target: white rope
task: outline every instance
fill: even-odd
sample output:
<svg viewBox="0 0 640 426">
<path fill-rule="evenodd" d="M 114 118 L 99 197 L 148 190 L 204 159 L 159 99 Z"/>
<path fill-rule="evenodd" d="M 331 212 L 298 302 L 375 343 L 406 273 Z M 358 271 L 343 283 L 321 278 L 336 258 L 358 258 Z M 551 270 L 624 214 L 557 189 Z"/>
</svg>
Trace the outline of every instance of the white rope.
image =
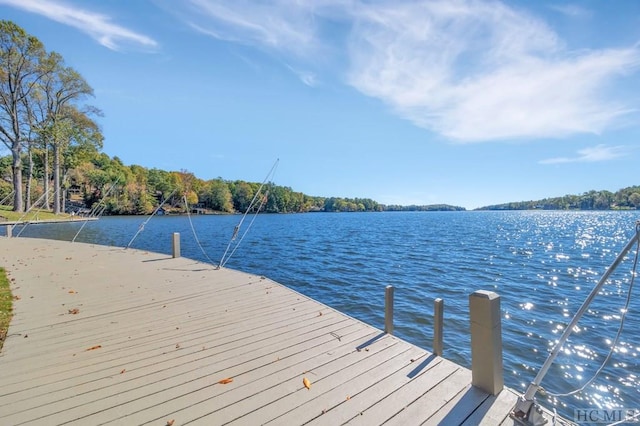
<svg viewBox="0 0 640 426">
<path fill-rule="evenodd" d="M 157 212 L 176 191 L 177 189 L 176 187 L 170 194 L 159 206 L 155 209 L 154 210 L 144 222 L 140 224 L 138 230 L 125 248 L 126 249 L 128 249 L 139 234 L 143 231 L 145 226 L 150 220 Z"/>
<path fill-rule="evenodd" d="M 16 190 L 12 190 L 9 194 L 0 201 L 0 205 L 5 205 L 3 204 L 7 201 L 14 195 L 15 191 Z"/>
<path fill-rule="evenodd" d="M 224 266 L 235 252 L 237 249 L 253 223 L 253 221 L 266 201 L 266 196 L 262 197 L 260 205 L 256 211 L 252 220 L 240 239 L 236 244 L 233 244 L 236 239 L 245 219 L 249 213 L 255 206 L 257 200 L 261 193 L 263 188 L 268 181 L 273 179 L 279 160 L 278 158 L 256 192 L 251 202 L 247 208 L 240 221 L 234 228 L 233 234 L 219 263 L 219 268 Z M 227 256 L 230 250 L 232 252 Z M 230 248 L 234 245 L 233 249 Z"/>
<path fill-rule="evenodd" d="M 191 229 L 195 240 L 200 249 L 205 257 L 209 262 L 212 266 L 217 266 L 214 261 L 210 258 L 204 249 L 204 248 L 200 242 L 191 218 L 189 206 L 187 200 L 186 195 L 184 195 L 184 199 L 185 207 L 187 211 L 187 214 Z"/>
<path fill-rule="evenodd" d="M 45 192 L 44 192 L 38 200 L 20 217 L 17 222 L 21 222 L 31 210 L 37 206 L 51 190 L 51 188 L 50 188 Z M 19 237 L 21 234 L 31 222 L 27 221 L 28 222 L 25 222 L 23 226 L 19 232 L 15 237 Z M 11 227 L 12 231 L 17 225 L 17 223 Z"/>
<path fill-rule="evenodd" d="M 75 242 L 76 238 L 78 237 L 80 233 L 89 221 L 88 219 L 94 217 L 99 217 L 103 214 L 106 209 L 106 204 L 102 204 L 110 193 L 115 187 L 119 181 L 119 176 L 116 180 L 106 192 L 97 205 L 93 206 L 90 212 L 89 217 L 85 220 L 80 228 L 75 235 L 71 242 Z"/>
<path fill-rule="evenodd" d="M 248 233 L 256 218 L 258 213 L 261 209 L 267 200 L 269 192 L 267 191 L 262 199 L 261 203 L 249 224 L 239 240 L 227 258 L 223 263 L 218 266 L 223 267 L 233 255 L 240 245 L 244 238 Z M 237 225 L 234 231 L 234 237 L 237 235 L 239 228 Z"/>
<path fill-rule="evenodd" d="M 622 313 L 618 329 L 613 343 L 607 356 L 591 378 L 582 387 L 566 393 L 552 393 L 545 389 L 546 393 L 554 397 L 564 397 L 573 395 L 581 392 L 595 380 L 605 367 L 612 356 L 621 336 L 623 330 L 625 318 L 630 304 L 632 292 L 634 286 L 635 278 L 637 271 L 638 259 L 640 248 L 640 240 L 638 240 L 636 247 L 636 251 L 632 270 L 628 293 Z M 636 225 L 636 233 L 640 232 L 640 225 Z"/>
</svg>

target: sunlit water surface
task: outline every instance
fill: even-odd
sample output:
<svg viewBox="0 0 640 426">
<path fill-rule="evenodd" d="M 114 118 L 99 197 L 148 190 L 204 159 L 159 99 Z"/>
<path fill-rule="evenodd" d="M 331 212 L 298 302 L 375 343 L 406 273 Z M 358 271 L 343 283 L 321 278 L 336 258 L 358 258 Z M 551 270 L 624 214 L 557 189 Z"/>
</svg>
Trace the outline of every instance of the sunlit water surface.
<svg viewBox="0 0 640 426">
<path fill-rule="evenodd" d="M 395 334 L 419 346 L 431 349 L 433 331 L 432 313 L 434 298 L 445 299 L 445 357 L 470 368 L 468 297 L 474 290 L 492 290 L 501 295 L 505 381 L 512 388 L 523 392 L 542 364 L 557 339 L 598 280 L 633 235 L 638 214 L 634 212 L 450 212 L 259 215 L 226 267 L 266 276 L 376 327 L 383 328 L 384 287 L 395 285 Z M 617 331 L 630 284 L 635 248 L 611 277 L 584 317 L 542 383 L 551 393 L 567 393 L 589 381 L 606 356 Z M 572 419 L 574 408 L 640 408 L 640 300 L 635 289 L 621 338 L 609 363 L 591 385 L 576 395 L 557 398 L 542 397 L 545 406 L 555 406 L 560 414 Z M 171 233 L 182 233 L 182 256 L 218 263 L 241 216 L 192 216 L 197 243 L 188 217 L 152 217 L 130 247 L 165 253 L 171 252 Z M 76 241 L 126 247 L 146 217 L 106 217 L 86 225 Z M 71 240 L 81 226 L 77 224 L 29 225 L 20 236 Z M 253 217 L 245 219 L 245 227 Z"/>
</svg>

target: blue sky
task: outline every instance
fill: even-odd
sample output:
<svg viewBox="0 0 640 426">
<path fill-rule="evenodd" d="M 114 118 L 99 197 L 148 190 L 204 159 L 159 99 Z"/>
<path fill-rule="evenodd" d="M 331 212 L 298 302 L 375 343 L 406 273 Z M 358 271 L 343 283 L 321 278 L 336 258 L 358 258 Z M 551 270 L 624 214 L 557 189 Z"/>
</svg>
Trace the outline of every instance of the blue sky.
<svg viewBox="0 0 640 426">
<path fill-rule="evenodd" d="M 451 204 L 472 208 L 493 204 L 638 185 L 640 150 L 640 4 L 637 0 L 563 2 L 559 1 L 355 0 L 219 0 L 140 0 L 136 1 L 60 0 L 0 0 L 0 19 L 11 20 L 42 41 L 47 49 L 59 52 L 95 89 L 93 104 L 103 110 L 102 126 L 107 154 L 120 157 L 124 163 L 171 170 L 186 169 L 203 179 L 262 181 L 276 160 L 280 159 L 274 182 L 311 195 L 371 198 L 386 204 Z"/>
</svg>

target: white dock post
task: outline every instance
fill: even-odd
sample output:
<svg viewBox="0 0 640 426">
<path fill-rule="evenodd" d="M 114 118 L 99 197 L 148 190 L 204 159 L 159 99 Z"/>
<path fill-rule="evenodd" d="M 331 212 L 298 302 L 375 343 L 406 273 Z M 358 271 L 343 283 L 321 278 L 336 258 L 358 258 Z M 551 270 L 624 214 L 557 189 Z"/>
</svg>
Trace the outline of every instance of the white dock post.
<svg viewBox="0 0 640 426">
<path fill-rule="evenodd" d="M 13 226 L 11 225 L 7 225 L 6 228 L 6 234 L 7 238 L 11 238 L 12 236 L 12 232 Z"/>
<path fill-rule="evenodd" d="M 477 387 L 493 395 L 497 395 L 504 388 L 502 350 L 500 296 L 494 292 L 481 290 L 475 292 L 469 296 L 471 336 L 472 366 L 472 385 Z"/>
<path fill-rule="evenodd" d="M 389 334 L 393 334 L 393 309 L 394 287 L 390 285 L 386 287 L 385 294 L 385 333 Z"/>
<path fill-rule="evenodd" d="M 175 232 L 174 234 L 173 232 L 172 247 L 172 252 L 173 258 L 181 257 L 180 256 L 180 233 Z"/>
<path fill-rule="evenodd" d="M 442 298 L 437 298 L 434 302 L 434 328 L 433 347 L 433 351 L 434 355 L 438 356 L 442 356 L 443 352 L 443 320 L 444 302 Z"/>
</svg>

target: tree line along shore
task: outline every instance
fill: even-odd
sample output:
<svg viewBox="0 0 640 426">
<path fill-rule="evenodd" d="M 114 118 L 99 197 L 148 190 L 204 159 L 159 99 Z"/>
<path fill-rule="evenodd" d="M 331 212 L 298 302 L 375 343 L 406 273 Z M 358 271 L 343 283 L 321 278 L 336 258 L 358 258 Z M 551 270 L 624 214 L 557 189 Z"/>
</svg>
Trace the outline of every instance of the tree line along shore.
<svg viewBox="0 0 640 426">
<path fill-rule="evenodd" d="M 0 158 L 0 205 L 10 206 L 14 212 L 28 211 L 33 208 L 51 210 L 54 214 L 89 210 L 101 203 L 101 214 L 149 214 L 160 205 L 169 213 L 194 208 L 201 212 L 220 212 L 229 213 L 246 211 L 255 197 L 265 198 L 253 207 L 277 213 L 320 211 L 380 211 L 390 208 L 367 198 L 312 197 L 284 186 L 270 185 L 262 191 L 259 184 L 241 181 L 226 181 L 222 179 L 202 180 L 185 170 L 173 171 L 150 169 L 137 165 L 125 166 L 117 156 L 112 158 L 102 152 L 104 138 L 98 122 L 103 113 L 89 102 L 94 96 L 93 89 L 80 73 L 68 65 L 60 54 L 48 51 L 42 42 L 11 21 L 1 20 L 0 25 L 0 140 L 10 154 Z M 415 209 L 462 209 L 454 206 L 432 206 Z"/>
<path fill-rule="evenodd" d="M 267 185 L 239 180 L 229 181 L 219 178 L 204 181 L 187 170 L 167 171 L 135 165 L 126 165 L 116 156 L 110 157 L 102 151 L 104 138 L 98 122 L 103 113 L 88 102 L 94 95 L 93 89 L 80 73 L 67 65 L 60 54 L 47 51 L 43 43 L 12 22 L 1 20 L 0 25 L 0 140 L 10 154 L 0 157 L 0 206 L 9 206 L 15 213 L 41 209 L 57 214 L 67 212 L 96 213 L 112 215 L 149 214 L 162 206 L 164 213 L 182 213 L 188 211 L 203 213 L 232 213 L 258 209 L 272 213 L 406 211 L 460 211 L 466 208 L 444 204 L 403 206 L 382 204 L 369 198 L 353 198 L 310 196 L 286 186 Z M 572 209 L 588 210 L 631 209 L 640 208 L 640 187 L 630 187 L 617 192 L 597 191 L 535 201 L 509 203 L 484 207 L 477 210 Z"/>
</svg>

